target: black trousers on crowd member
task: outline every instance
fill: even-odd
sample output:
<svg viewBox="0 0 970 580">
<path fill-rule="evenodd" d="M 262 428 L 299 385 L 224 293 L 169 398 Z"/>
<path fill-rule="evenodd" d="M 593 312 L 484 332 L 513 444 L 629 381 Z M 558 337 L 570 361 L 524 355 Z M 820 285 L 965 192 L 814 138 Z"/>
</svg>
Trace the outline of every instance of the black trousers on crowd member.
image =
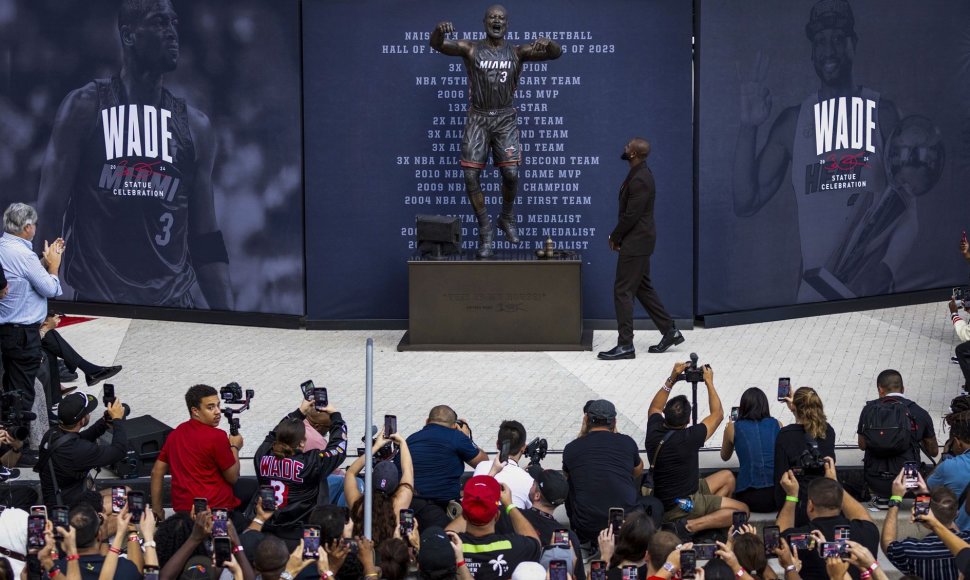
<svg viewBox="0 0 970 580">
<path fill-rule="evenodd" d="M 27 411 L 31 410 L 35 398 L 34 389 L 34 382 L 41 363 L 41 343 L 38 324 L 31 325 L 11 324 L 0 324 L 0 358 L 2 358 L 3 372 L 2 385 L 4 393 L 18 392 L 22 394 L 23 398 L 21 409 Z"/>
<path fill-rule="evenodd" d="M 955 353 L 958 363 L 965 379 L 965 385 L 970 385 L 970 342 L 964 342 L 955 347 Z"/>
<path fill-rule="evenodd" d="M 674 322 L 664 307 L 650 280 L 650 255 L 622 255 L 618 256 L 614 287 L 614 301 L 618 330 L 618 345 L 633 345 L 633 319 L 634 297 L 641 303 L 661 333 L 666 334 L 673 326 Z"/>
<path fill-rule="evenodd" d="M 80 369 L 85 375 L 89 375 L 101 369 L 101 367 L 90 362 L 85 359 L 78 353 L 71 346 L 59 333 L 55 328 L 46 333 L 41 341 L 41 345 L 44 350 L 51 355 L 55 366 L 58 358 L 63 359 L 67 368 L 72 372 Z"/>
</svg>

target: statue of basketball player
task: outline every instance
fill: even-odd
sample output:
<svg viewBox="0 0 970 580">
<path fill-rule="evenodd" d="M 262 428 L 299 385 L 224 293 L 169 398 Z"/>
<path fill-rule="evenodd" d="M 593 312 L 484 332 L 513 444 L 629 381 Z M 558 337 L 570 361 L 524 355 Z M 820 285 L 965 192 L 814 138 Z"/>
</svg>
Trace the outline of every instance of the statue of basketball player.
<svg viewBox="0 0 970 580">
<path fill-rule="evenodd" d="M 513 212 L 518 180 L 518 165 L 522 162 L 516 111 L 512 103 L 524 62 L 556 59 L 563 53 L 559 44 L 547 38 L 539 38 L 527 45 L 511 45 L 506 42 L 508 23 L 507 11 L 503 6 L 493 5 L 486 10 L 484 22 L 486 38 L 478 42 L 446 39 L 446 35 L 455 31 L 452 22 L 440 22 L 431 33 L 430 46 L 446 55 L 463 57 L 468 76 L 469 108 L 463 137 L 460 163 L 463 169 L 467 194 L 478 219 L 480 243 L 477 256 L 483 259 L 493 256 L 494 230 L 486 210 L 480 183 L 480 174 L 486 163 L 491 149 L 494 165 L 501 171 L 503 201 L 501 214 L 498 218 L 498 225 L 514 245 L 519 242 L 515 217 Z"/>
</svg>

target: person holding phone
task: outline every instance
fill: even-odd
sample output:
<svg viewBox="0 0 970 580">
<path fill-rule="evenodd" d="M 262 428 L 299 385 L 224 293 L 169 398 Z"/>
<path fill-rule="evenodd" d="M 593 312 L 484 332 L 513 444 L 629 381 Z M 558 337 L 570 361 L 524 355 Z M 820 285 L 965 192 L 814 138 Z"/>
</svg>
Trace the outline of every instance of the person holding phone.
<svg viewBox="0 0 970 580">
<path fill-rule="evenodd" d="M 347 446 L 347 427 L 339 411 L 330 403 L 322 410 L 330 416 L 330 431 L 326 450 L 305 450 L 306 437 L 305 418 L 314 403 L 301 397 L 299 408 L 289 414 L 266 436 L 256 452 L 254 462 L 259 486 L 270 486 L 275 492 L 276 508 L 272 519 L 263 526 L 263 531 L 292 541 L 298 539 L 304 525 L 318 502 L 318 494 L 328 494 L 326 479 L 345 459 Z"/>
<path fill-rule="evenodd" d="M 775 497 L 776 504 L 782 506 L 786 496 L 784 489 L 780 482 L 783 475 L 790 470 L 794 469 L 799 482 L 800 493 L 796 513 L 796 525 L 806 525 L 809 519 L 805 511 L 807 500 L 806 492 L 808 483 L 824 474 L 824 468 L 821 462 L 826 456 L 836 460 L 835 447 L 836 435 L 834 430 L 827 421 L 822 401 L 815 390 L 810 387 L 800 387 L 789 397 L 785 399 L 785 404 L 794 415 L 795 422 L 784 427 L 780 430 L 776 439 L 774 451 L 774 467 Z M 805 465 L 818 465 L 817 471 L 805 469 Z"/>
<path fill-rule="evenodd" d="M 948 304 L 948 308 L 950 319 L 956 335 L 960 342 L 955 348 L 955 356 L 964 377 L 964 384 L 960 387 L 964 391 L 970 392 L 970 326 L 964 318 L 960 315 L 959 310 L 960 305 L 966 311 L 970 306 L 966 300 L 962 301 L 962 304 L 958 305 L 955 299 L 951 298 Z"/>
<path fill-rule="evenodd" d="M 529 495 L 534 483 L 533 477 L 519 465 L 528 443 L 527 431 L 521 422 L 510 420 L 501 422 L 496 441 L 496 448 L 499 452 L 499 459 L 502 460 L 503 445 L 507 455 L 502 470 L 492 475 L 500 482 L 509 486 L 513 496 L 513 503 L 521 510 L 526 510 L 531 507 Z M 492 467 L 491 462 L 478 463 L 474 471 L 474 475 L 489 475 Z"/>
<path fill-rule="evenodd" d="M 748 505 L 752 512 L 765 513 L 775 513 L 778 508 L 775 496 L 775 485 L 772 479 L 775 442 L 782 426 L 781 422 L 771 416 L 767 396 L 759 387 L 748 388 L 742 395 L 737 420 L 726 425 L 724 430 L 720 454 L 722 461 L 728 461 L 737 450 L 739 467 L 734 498 Z"/>
<path fill-rule="evenodd" d="M 76 547 L 79 558 L 78 564 L 87 578 L 89 574 L 95 577 L 99 576 L 106 563 L 107 557 L 101 553 L 102 542 L 109 540 L 108 530 L 102 525 L 98 514 L 92 506 L 82 502 L 72 508 L 69 515 L 71 528 L 74 530 Z M 113 578 L 120 580 L 140 580 L 142 576 L 137 566 L 128 559 L 117 559 Z M 122 530 L 126 530 L 128 523 L 128 513 L 126 509 L 122 512 L 118 527 Z M 63 558 L 57 561 L 57 566 L 63 574 L 67 572 L 69 561 Z M 113 545 L 114 550 L 109 550 L 109 554 L 113 552 L 116 557 L 118 552 L 122 551 L 120 547 Z M 121 534 L 120 540 L 124 539 L 128 534 Z"/>
<path fill-rule="evenodd" d="M 905 476 L 902 470 L 892 482 L 891 499 L 881 536 L 881 546 L 888 559 L 897 569 L 906 574 L 913 574 L 925 578 L 945 580 L 956 580 L 959 575 L 953 555 L 940 537 L 925 520 L 926 515 L 917 515 L 913 509 L 912 520 L 931 531 L 921 539 L 910 537 L 901 540 L 897 539 L 898 517 L 900 498 L 906 494 Z M 957 514 L 960 510 L 960 506 L 953 491 L 944 486 L 940 486 L 929 489 L 921 475 L 917 473 L 919 483 L 914 492 L 919 495 L 930 495 L 929 510 L 937 522 L 957 535 L 961 540 L 970 542 L 970 530 L 960 531 L 955 524 Z"/>
<path fill-rule="evenodd" d="M 400 472 L 394 461 L 386 460 L 378 462 L 373 468 L 372 482 L 374 489 L 372 511 L 373 522 L 372 539 L 379 544 L 384 540 L 392 538 L 401 538 L 400 527 L 400 510 L 409 508 L 414 494 L 414 472 L 410 449 L 407 442 L 400 433 L 394 433 L 389 440 L 385 438 L 383 429 L 378 433 L 371 452 L 375 453 L 390 442 L 397 444 L 400 450 L 399 456 Z M 366 457 L 361 454 L 348 469 L 344 481 L 344 494 L 350 509 L 351 518 L 354 523 L 354 535 L 363 535 L 364 513 L 364 496 L 357 486 L 357 478 L 364 466 Z"/>
<path fill-rule="evenodd" d="M 98 401 L 94 396 L 76 392 L 65 396 L 58 406 L 57 414 L 60 424 L 54 426 L 43 436 L 39 449 L 39 460 L 33 471 L 38 473 L 45 502 L 50 506 L 60 503 L 73 506 L 86 489 L 91 489 L 90 471 L 111 465 L 124 458 L 129 448 L 123 406 L 118 398 L 106 408 L 104 415 L 91 425 L 89 416 L 98 407 Z M 100 445 L 97 440 L 108 431 L 112 433 L 110 445 Z M 58 489 L 62 498 L 58 502 Z"/>
</svg>

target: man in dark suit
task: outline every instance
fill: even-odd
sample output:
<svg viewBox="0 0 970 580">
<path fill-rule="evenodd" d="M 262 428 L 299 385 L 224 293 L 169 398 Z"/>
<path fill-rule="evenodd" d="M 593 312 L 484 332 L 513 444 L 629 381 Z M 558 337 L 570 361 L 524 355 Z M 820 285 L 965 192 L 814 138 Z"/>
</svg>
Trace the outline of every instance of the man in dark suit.
<svg viewBox="0 0 970 580">
<path fill-rule="evenodd" d="M 635 349 L 633 345 L 633 322 L 634 294 L 644 307 L 663 336 L 660 342 L 647 350 L 652 353 L 661 353 L 685 340 L 661 302 L 650 280 L 650 257 L 654 250 L 656 241 L 656 230 L 654 218 L 655 185 L 653 176 L 645 161 L 650 152 L 650 143 L 641 138 L 634 138 L 626 145 L 621 158 L 629 163 L 630 171 L 620 190 L 618 224 L 609 236 L 610 249 L 619 253 L 614 286 L 614 299 L 618 328 L 618 344 L 612 350 L 598 353 L 598 358 L 605 360 L 635 359 Z"/>
</svg>

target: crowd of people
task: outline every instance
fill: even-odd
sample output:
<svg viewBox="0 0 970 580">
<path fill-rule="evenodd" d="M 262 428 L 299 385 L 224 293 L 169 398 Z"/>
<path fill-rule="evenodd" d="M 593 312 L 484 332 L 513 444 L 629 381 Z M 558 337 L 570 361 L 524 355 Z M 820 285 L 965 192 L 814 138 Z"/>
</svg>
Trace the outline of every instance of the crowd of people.
<svg viewBox="0 0 970 580">
<path fill-rule="evenodd" d="M 561 470 L 542 467 L 544 453 L 521 421 L 505 420 L 498 426 L 491 457 L 451 406 L 435 405 L 422 429 L 405 437 L 390 420 L 370 438 L 372 463 L 361 448 L 344 472 L 348 451 L 347 423 L 332 401 L 320 402 L 308 392 L 262 441 L 253 460 L 256 479 L 240 477 L 243 435 L 219 428 L 224 418 L 219 390 L 196 384 L 184 393 L 188 418 L 170 433 L 153 467 L 149 496 L 128 488 L 97 489 L 88 471 L 115 461 L 126 449 L 125 412 L 116 400 L 93 422 L 98 400 L 80 393 L 65 394 L 57 408 L 57 420 L 45 437 L 37 466 L 43 498 L 5 495 L 7 507 L 0 515 L 0 577 L 139 578 L 200 578 L 207 577 L 364 579 L 589 580 L 647 578 L 885 578 L 876 558 L 881 553 L 910 578 L 956 578 L 970 566 L 970 459 L 970 394 L 955 398 L 945 421 L 951 431 L 939 465 L 931 463 L 940 450 L 929 414 L 906 397 L 901 374 L 890 369 L 876 377 L 876 397 L 861 410 L 857 435 L 865 455 L 862 478 L 854 481 L 836 466 L 835 431 L 827 421 L 822 399 L 808 386 L 781 397 L 795 419 L 789 425 L 770 414 L 767 394 L 748 388 L 723 433 L 721 459 L 738 458 L 737 474 L 725 468 L 702 476 L 698 452 L 726 419 L 711 367 L 678 362 L 650 402 L 643 446 L 617 430 L 617 408 L 608 400 L 592 400 L 583 407 L 580 433 L 563 449 Z M 708 415 L 698 418 L 689 398 L 672 391 L 692 371 L 706 387 Z M 899 509 L 909 494 L 915 499 L 910 518 L 929 531 L 921 538 L 898 538 Z M 775 521 L 761 532 L 748 522 L 750 512 L 774 514 Z M 871 496 L 870 506 L 888 509 L 881 532 L 863 502 Z M 370 531 L 366 530 L 365 472 L 371 480 Z"/>
</svg>

